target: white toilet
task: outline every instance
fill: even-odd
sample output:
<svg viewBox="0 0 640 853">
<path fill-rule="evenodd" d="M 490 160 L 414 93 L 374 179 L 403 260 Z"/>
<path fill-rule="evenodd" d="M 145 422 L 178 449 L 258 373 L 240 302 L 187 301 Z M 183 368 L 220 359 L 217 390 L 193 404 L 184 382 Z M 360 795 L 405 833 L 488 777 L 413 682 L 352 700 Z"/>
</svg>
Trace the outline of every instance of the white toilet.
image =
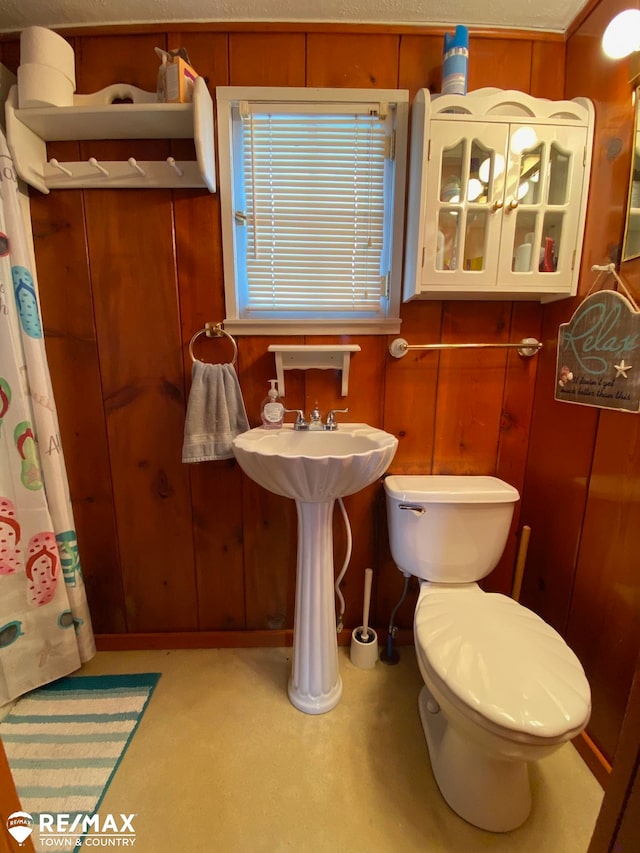
<svg viewBox="0 0 640 853">
<path fill-rule="evenodd" d="M 402 573 L 422 579 L 414 619 L 416 657 L 425 684 L 419 695 L 419 711 L 426 737 L 433 772 L 443 797 L 455 812 L 474 825 L 495 833 L 517 829 L 526 819 L 532 807 L 528 763 L 547 756 L 583 730 L 590 716 L 590 689 L 581 664 L 560 635 L 535 614 L 504 595 L 484 592 L 476 583 L 492 571 L 504 551 L 518 490 L 492 476 L 389 476 L 385 480 L 391 554 Z"/>
</svg>

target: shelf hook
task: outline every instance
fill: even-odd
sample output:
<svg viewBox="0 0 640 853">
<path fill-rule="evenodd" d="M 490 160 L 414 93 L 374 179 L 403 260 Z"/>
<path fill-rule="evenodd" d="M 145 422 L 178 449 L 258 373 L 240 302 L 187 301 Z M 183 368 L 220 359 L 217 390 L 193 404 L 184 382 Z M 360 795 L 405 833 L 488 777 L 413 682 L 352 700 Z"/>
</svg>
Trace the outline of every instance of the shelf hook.
<svg viewBox="0 0 640 853">
<path fill-rule="evenodd" d="M 60 164 L 56 158 L 51 158 L 48 163 L 53 167 L 57 169 L 69 177 L 73 177 L 73 173 L 68 169 Z"/>
<path fill-rule="evenodd" d="M 173 157 L 168 157 L 167 162 L 175 171 L 181 178 L 184 174 L 182 169 L 178 165 Z"/>
<path fill-rule="evenodd" d="M 90 165 L 106 176 L 109 176 L 109 172 L 101 165 L 98 162 L 95 157 L 91 157 L 88 161 L 89 165 Z"/>
<path fill-rule="evenodd" d="M 146 176 L 145 170 L 139 165 L 134 157 L 130 157 L 127 162 L 128 164 L 142 176 Z"/>
</svg>

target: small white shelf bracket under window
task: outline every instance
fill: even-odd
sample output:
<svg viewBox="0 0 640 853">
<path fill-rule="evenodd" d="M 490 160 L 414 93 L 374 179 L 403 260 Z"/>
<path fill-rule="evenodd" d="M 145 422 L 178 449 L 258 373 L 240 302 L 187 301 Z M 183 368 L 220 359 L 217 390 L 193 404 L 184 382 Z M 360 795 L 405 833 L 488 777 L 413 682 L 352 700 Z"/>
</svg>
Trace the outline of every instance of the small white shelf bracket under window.
<svg viewBox="0 0 640 853">
<path fill-rule="evenodd" d="M 341 396 L 347 396 L 351 352 L 360 352 L 361 346 L 355 345 L 330 344 L 332 345 L 269 345 L 268 351 L 275 353 L 276 371 L 279 394 L 282 398 L 285 394 L 284 370 L 299 369 L 305 370 L 311 368 L 328 369 L 335 369 L 342 372 Z"/>
</svg>

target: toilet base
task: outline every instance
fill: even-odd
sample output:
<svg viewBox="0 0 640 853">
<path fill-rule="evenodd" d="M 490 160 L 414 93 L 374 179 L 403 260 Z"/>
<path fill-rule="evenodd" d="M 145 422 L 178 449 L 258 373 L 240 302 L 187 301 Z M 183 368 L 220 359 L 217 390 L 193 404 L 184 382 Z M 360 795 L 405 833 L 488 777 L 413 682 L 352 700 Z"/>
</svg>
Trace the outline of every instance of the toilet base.
<svg viewBox="0 0 640 853">
<path fill-rule="evenodd" d="M 450 725 L 425 685 L 419 695 L 419 711 L 426 738 L 433 773 L 443 798 L 456 813 L 470 823 L 482 829 L 494 832 L 505 832 L 518 828 L 528 817 L 531 807 L 531 793 L 527 761 L 504 760 L 491 757 L 468 739 L 462 736 Z"/>
</svg>

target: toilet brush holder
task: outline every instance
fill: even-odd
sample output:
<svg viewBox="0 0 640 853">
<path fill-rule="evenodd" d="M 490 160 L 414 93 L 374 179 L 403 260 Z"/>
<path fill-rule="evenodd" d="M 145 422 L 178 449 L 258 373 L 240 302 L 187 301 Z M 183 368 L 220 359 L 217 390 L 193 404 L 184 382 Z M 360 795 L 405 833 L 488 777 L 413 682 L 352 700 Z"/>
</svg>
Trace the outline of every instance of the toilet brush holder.
<svg viewBox="0 0 640 853">
<path fill-rule="evenodd" d="M 352 635 L 350 653 L 351 660 L 354 665 L 363 669 L 374 669 L 379 653 L 377 633 L 370 628 L 365 629 L 362 625 L 361 627 L 353 629 Z"/>
<path fill-rule="evenodd" d="M 378 658 L 378 644 L 376 632 L 368 627 L 372 580 L 372 569 L 368 568 L 365 570 L 364 587 L 363 625 L 353 630 L 351 644 L 351 660 L 354 665 L 364 669 L 373 669 Z"/>
</svg>

